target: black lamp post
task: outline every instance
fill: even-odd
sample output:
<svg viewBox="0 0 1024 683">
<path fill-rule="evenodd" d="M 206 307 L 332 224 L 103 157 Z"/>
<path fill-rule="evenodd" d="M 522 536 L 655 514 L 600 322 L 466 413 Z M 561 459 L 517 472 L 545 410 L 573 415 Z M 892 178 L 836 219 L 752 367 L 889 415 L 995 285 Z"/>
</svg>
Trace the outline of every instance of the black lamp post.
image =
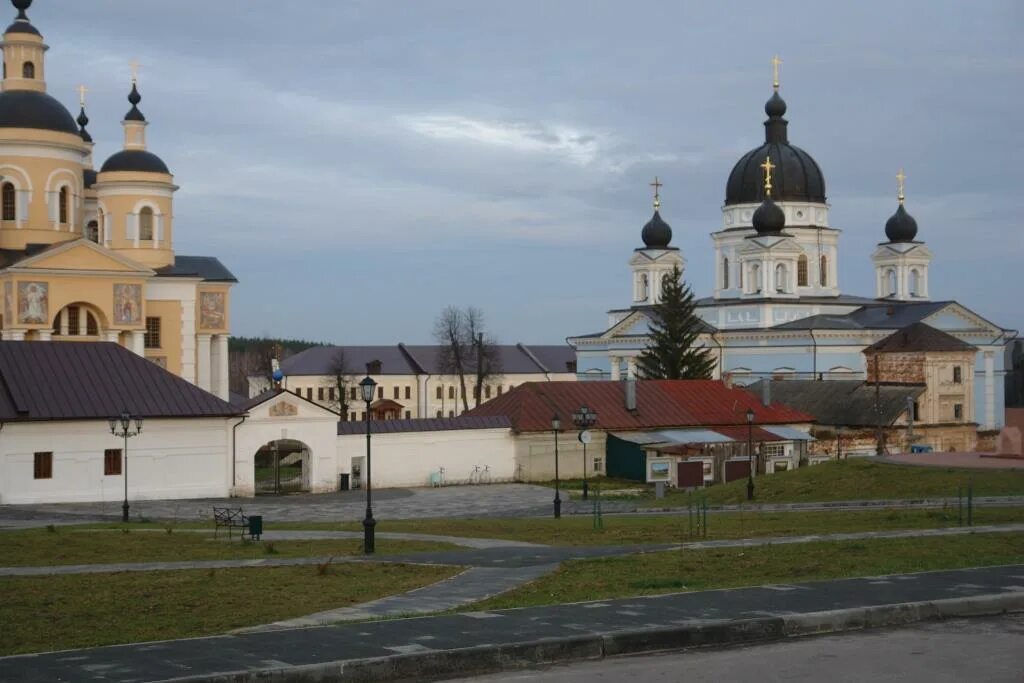
<svg viewBox="0 0 1024 683">
<path fill-rule="evenodd" d="M 140 416 L 132 416 L 126 409 L 119 416 L 109 418 L 108 421 L 112 435 L 124 439 L 123 460 L 123 468 L 122 475 L 124 483 L 124 498 L 122 508 L 122 522 L 129 522 L 129 507 L 127 489 L 128 438 L 140 435 L 144 419 Z M 134 430 L 131 428 L 134 420 Z"/>
<path fill-rule="evenodd" d="M 366 461 L 365 466 L 366 510 L 363 522 L 364 532 L 364 554 L 373 554 L 375 550 L 375 544 L 374 531 L 376 522 L 373 516 L 372 505 L 371 458 L 371 403 L 374 398 L 376 383 L 367 375 L 359 384 L 362 398 L 366 405 Z"/>
<path fill-rule="evenodd" d="M 747 500 L 753 500 L 754 496 L 754 490 L 755 486 L 753 477 L 754 465 L 752 441 L 752 427 L 755 415 L 753 409 L 747 409 L 746 416 L 748 427 L 748 472 L 747 495 Z"/>
<path fill-rule="evenodd" d="M 556 413 L 552 418 L 551 424 L 554 434 L 555 456 L 555 495 L 553 503 L 554 507 L 554 518 L 560 518 L 561 510 L 559 469 L 558 433 L 561 426 L 560 419 Z"/>
<path fill-rule="evenodd" d="M 584 436 L 585 431 L 595 424 L 598 415 L 585 405 L 579 408 L 573 415 L 573 420 L 575 425 L 580 431 L 578 437 L 579 441 L 583 444 L 583 475 L 582 500 L 588 500 L 588 487 L 587 476 L 588 462 L 586 452 L 587 442 L 590 440 Z"/>
</svg>

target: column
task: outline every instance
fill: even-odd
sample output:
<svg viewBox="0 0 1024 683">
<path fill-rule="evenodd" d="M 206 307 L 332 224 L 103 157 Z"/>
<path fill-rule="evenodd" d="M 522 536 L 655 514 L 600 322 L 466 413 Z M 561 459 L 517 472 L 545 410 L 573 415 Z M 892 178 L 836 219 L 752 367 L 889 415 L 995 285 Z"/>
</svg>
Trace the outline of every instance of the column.
<svg viewBox="0 0 1024 683">
<path fill-rule="evenodd" d="M 105 341 L 117 344 L 121 341 L 119 340 L 120 332 L 117 330 L 108 330 L 103 333 L 103 337 Z"/>
<path fill-rule="evenodd" d="M 428 411 L 428 387 L 427 382 L 430 377 L 429 375 L 417 375 L 417 408 L 418 414 L 414 417 L 423 418 L 431 417 Z"/>
<path fill-rule="evenodd" d="M 213 361 L 216 372 L 212 385 L 214 393 L 223 400 L 227 401 L 229 398 L 229 372 L 228 335 L 223 334 L 215 336 L 215 344 L 214 348 Z"/>
<path fill-rule="evenodd" d="M 211 370 L 210 366 L 211 358 L 211 335 L 207 334 L 197 334 L 196 361 L 197 372 L 196 375 L 196 385 L 205 390 L 210 391 L 211 387 Z"/>
<path fill-rule="evenodd" d="M 77 333 L 81 336 L 86 336 L 88 329 L 88 313 L 84 307 L 79 307 L 79 311 L 78 328 Z"/>
<path fill-rule="evenodd" d="M 139 330 L 130 332 L 129 348 L 133 353 L 145 357 L 145 335 L 144 331 Z"/>
<path fill-rule="evenodd" d="M 52 341 L 52 330 L 38 330 L 38 341 Z"/>
<path fill-rule="evenodd" d="M 60 334 L 63 336 L 67 336 L 69 333 L 69 312 L 67 307 L 63 308 L 59 315 L 59 322 Z"/>
<path fill-rule="evenodd" d="M 984 426 L 989 429 L 994 429 L 996 424 L 995 407 L 995 387 L 994 364 L 994 353 L 991 351 L 984 351 L 985 390 L 985 413 Z M 964 416 L 969 419 L 971 416 Z"/>
<path fill-rule="evenodd" d="M 5 337 L 4 338 L 5 340 L 14 341 L 23 341 L 25 338 L 25 330 L 5 330 L 4 333 Z"/>
<path fill-rule="evenodd" d="M 631 356 L 626 358 L 627 366 L 627 379 L 636 379 L 637 375 L 637 360 L 635 356 Z"/>
<path fill-rule="evenodd" d="M 620 368 L 621 358 L 617 356 L 610 356 L 611 380 L 616 381 L 620 379 Z"/>
</svg>

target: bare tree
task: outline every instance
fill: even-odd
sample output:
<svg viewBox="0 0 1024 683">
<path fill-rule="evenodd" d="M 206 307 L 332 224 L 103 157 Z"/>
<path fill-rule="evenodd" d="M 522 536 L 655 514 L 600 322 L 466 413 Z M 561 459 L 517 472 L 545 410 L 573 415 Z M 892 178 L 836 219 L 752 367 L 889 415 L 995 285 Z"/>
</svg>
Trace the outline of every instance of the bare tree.
<svg viewBox="0 0 1024 683">
<path fill-rule="evenodd" d="M 339 346 L 334 352 L 329 363 L 326 376 L 323 381 L 324 385 L 329 389 L 327 405 L 340 414 L 341 421 L 347 420 L 349 412 L 349 388 L 354 385 L 354 379 L 343 348 Z"/>
<path fill-rule="evenodd" d="M 501 357 L 496 341 L 485 332 L 484 314 L 480 309 L 473 307 L 467 307 L 464 314 L 466 333 L 473 351 L 472 359 L 472 367 L 475 380 L 474 389 L 475 406 L 479 406 L 483 398 L 483 388 L 487 380 L 499 376 L 502 372 Z"/>
<path fill-rule="evenodd" d="M 469 409 L 467 386 L 467 375 L 472 379 L 474 390 L 474 405 L 478 406 L 482 400 L 483 386 L 489 378 L 500 375 L 502 371 L 499 352 L 494 340 L 485 333 L 483 311 L 474 307 L 468 307 L 464 310 L 450 305 L 443 310 L 435 323 L 434 336 L 439 345 L 439 364 L 441 372 L 458 377 L 464 411 Z"/>
</svg>

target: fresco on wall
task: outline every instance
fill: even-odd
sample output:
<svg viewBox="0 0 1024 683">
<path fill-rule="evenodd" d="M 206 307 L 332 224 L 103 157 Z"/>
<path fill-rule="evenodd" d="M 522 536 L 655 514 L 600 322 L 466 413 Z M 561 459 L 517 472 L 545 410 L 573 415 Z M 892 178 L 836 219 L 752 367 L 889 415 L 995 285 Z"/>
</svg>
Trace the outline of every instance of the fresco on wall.
<svg viewBox="0 0 1024 683">
<path fill-rule="evenodd" d="M 42 282 L 29 281 L 29 282 L 18 282 L 18 319 L 20 323 L 45 323 L 49 322 L 48 309 L 48 283 Z"/>
<path fill-rule="evenodd" d="M 200 292 L 199 309 L 199 325 L 201 329 L 222 329 L 225 325 L 225 292 Z"/>
<path fill-rule="evenodd" d="M 14 323 L 13 314 L 14 307 L 13 302 L 13 283 L 9 281 L 4 283 L 4 321 L 6 325 L 10 325 Z"/>
<path fill-rule="evenodd" d="M 113 303 L 114 309 L 114 324 L 134 324 L 141 321 L 142 311 L 142 299 L 141 284 L 113 284 L 114 299 Z"/>
</svg>

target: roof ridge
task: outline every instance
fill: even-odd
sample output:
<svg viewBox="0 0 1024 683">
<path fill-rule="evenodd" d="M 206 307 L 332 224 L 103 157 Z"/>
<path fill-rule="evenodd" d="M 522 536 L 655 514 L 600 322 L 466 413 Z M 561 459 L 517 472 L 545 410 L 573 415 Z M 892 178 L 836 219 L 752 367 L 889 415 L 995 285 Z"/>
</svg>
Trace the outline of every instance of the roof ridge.
<svg viewBox="0 0 1024 683">
<path fill-rule="evenodd" d="M 523 353 L 536 365 L 546 374 L 550 374 L 551 370 L 545 366 L 527 346 L 520 342 L 516 342 L 515 347 Z"/>
</svg>

